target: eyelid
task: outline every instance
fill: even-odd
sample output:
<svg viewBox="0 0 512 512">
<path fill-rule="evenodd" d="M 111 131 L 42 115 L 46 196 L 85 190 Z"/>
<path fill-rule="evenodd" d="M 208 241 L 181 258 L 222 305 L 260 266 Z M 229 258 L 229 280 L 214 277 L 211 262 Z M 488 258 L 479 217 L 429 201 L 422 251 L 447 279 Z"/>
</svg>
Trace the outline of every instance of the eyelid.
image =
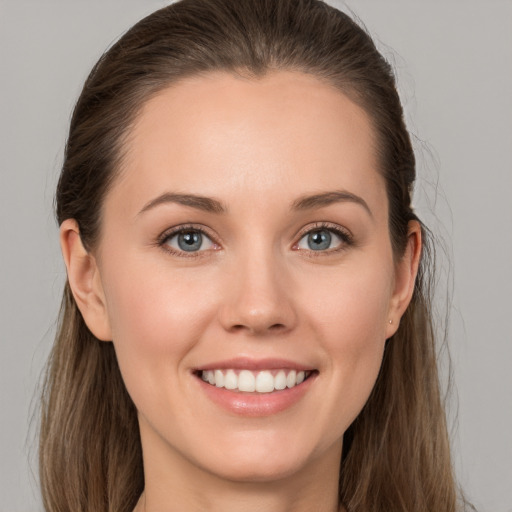
<svg viewBox="0 0 512 512">
<path fill-rule="evenodd" d="M 354 238 L 352 233 L 346 228 L 337 224 L 324 221 L 319 221 L 302 228 L 297 236 L 297 240 L 293 245 L 292 249 L 310 254 L 314 257 L 336 253 L 344 250 L 348 247 L 354 244 Z M 298 246 L 303 237 L 314 231 L 327 230 L 332 232 L 340 238 L 342 242 L 341 246 L 339 247 L 322 251 L 316 251 L 305 249 L 299 249 Z"/>
<path fill-rule="evenodd" d="M 208 255 L 212 250 L 216 251 L 220 249 L 221 245 L 217 240 L 217 236 L 206 226 L 188 223 L 169 228 L 160 234 L 157 238 L 156 244 L 166 252 L 180 257 L 191 258 L 196 258 Z M 297 235 L 297 241 L 293 244 L 292 249 L 304 253 L 309 253 L 314 257 L 336 253 L 341 251 L 354 244 L 353 234 L 347 228 L 330 222 L 322 221 L 317 221 L 302 228 Z M 215 248 L 190 252 L 178 250 L 176 250 L 165 243 L 168 239 L 179 234 L 188 231 L 196 231 L 207 237 L 214 244 Z M 312 232 L 326 229 L 334 233 L 342 240 L 341 246 L 337 248 L 320 251 L 316 251 L 298 248 L 299 241 L 306 235 Z"/>
<path fill-rule="evenodd" d="M 217 237 L 207 228 L 205 226 L 193 224 L 184 224 L 182 225 L 174 226 L 166 230 L 158 236 L 157 241 L 158 246 L 168 253 L 181 257 L 188 258 L 196 258 L 206 256 L 209 252 L 218 250 L 220 246 L 216 239 Z M 166 243 L 171 238 L 184 232 L 194 231 L 199 233 L 203 236 L 206 236 L 216 248 L 203 250 L 187 252 L 188 251 L 177 250 Z"/>
<path fill-rule="evenodd" d="M 317 221 L 307 225 L 300 230 L 297 236 L 300 238 L 309 233 L 313 231 L 323 230 L 321 229 L 331 230 L 337 232 L 348 238 L 353 238 L 352 232 L 346 228 L 338 224 L 327 221 Z"/>
</svg>

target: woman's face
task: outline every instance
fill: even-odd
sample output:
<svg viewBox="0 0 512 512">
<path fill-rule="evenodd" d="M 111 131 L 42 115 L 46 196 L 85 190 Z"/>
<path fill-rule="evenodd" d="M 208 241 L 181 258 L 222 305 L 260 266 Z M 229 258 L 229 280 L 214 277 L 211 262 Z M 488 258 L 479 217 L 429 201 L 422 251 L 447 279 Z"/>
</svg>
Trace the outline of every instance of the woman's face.
<svg viewBox="0 0 512 512">
<path fill-rule="evenodd" d="M 227 479 L 265 481 L 285 477 L 320 464 L 336 471 L 340 458 L 343 434 L 364 406 L 379 372 L 385 341 L 395 332 L 409 286 L 393 256 L 388 229 L 388 205 L 384 182 L 377 169 L 372 128 L 365 113 L 340 92 L 310 76 L 294 72 L 275 72 L 260 80 L 248 80 L 221 73 L 188 79 L 159 93 L 144 106 L 127 141 L 123 170 L 105 200 L 100 241 L 97 252 L 98 292 L 126 386 L 138 410 L 145 462 L 151 460 L 152 467 L 207 472 Z M 94 319 L 87 323 L 94 333 Z"/>
</svg>

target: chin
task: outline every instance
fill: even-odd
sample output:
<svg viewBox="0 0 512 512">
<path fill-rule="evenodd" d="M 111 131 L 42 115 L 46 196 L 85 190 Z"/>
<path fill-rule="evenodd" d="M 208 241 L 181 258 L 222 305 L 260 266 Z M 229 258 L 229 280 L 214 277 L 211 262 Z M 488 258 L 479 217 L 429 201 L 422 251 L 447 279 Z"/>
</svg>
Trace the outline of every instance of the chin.
<svg viewBox="0 0 512 512">
<path fill-rule="evenodd" d="M 213 473 L 226 480 L 240 482 L 270 482 L 285 479 L 304 470 L 311 462 L 311 454 L 307 454 L 306 443 L 297 442 L 291 443 L 278 439 L 266 443 L 261 439 L 256 437 L 252 442 L 248 439 L 244 442 L 231 441 L 226 448 L 208 452 L 208 459 L 202 461 L 202 465 L 211 473 Z"/>
<path fill-rule="evenodd" d="M 285 479 L 302 471 L 306 464 L 298 461 L 268 460 L 261 460 L 253 458 L 247 458 L 247 460 L 232 461 L 227 464 L 216 465 L 209 470 L 224 480 L 241 483 L 266 483 L 273 482 Z"/>
</svg>

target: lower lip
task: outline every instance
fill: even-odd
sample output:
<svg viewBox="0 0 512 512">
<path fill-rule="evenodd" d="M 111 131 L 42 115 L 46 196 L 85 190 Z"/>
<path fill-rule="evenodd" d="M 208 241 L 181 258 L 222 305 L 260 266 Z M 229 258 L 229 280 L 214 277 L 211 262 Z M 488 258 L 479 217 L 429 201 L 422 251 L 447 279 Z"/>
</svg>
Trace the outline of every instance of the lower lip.
<svg viewBox="0 0 512 512">
<path fill-rule="evenodd" d="M 311 387 L 315 380 L 318 374 L 315 372 L 300 384 L 294 387 L 268 393 L 249 393 L 233 391 L 218 387 L 205 382 L 197 376 L 195 377 L 202 390 L 213 402 L 228 411 L 242 416 L 259 417 L 272 415 L 288 409 L 301 400 Z"/>
</svg>

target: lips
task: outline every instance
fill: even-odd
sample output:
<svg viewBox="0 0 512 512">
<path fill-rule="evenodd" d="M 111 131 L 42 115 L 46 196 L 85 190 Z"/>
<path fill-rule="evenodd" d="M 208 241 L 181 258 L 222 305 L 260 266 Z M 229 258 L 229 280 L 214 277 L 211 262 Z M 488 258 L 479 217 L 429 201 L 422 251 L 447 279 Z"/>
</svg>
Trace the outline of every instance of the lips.
<svg viewBox="0 0 512 512">
<path fill-rule="evenodd" d="M 213 363 L 194 369 L 193 373 L 205 395 L 218 405 L 227 410 L 238 415 L 255 416 L 264 416 L 277 413 L 290 407 L 299 401 L 311 387 L 319 372 L 313 367 L 292 361 L 277 359 L 270 359 L 258 360 L 246 358 L 237 358 Z"/>
<path fill-rule="evenodd" d="M 310 371 L 314 370 L 314 367 L 309 365 L 290 360 L 277 358 L 267 358 L 261 359 L 246 357 L 237 357 L 232 359 L 208 363 L 195 368 L 194 371 L 199 371 L 221 369 L 232 369 L 257 371 L 264 370 L 273 370 L 286 369 L 300 371 Z"/>
</svg>

